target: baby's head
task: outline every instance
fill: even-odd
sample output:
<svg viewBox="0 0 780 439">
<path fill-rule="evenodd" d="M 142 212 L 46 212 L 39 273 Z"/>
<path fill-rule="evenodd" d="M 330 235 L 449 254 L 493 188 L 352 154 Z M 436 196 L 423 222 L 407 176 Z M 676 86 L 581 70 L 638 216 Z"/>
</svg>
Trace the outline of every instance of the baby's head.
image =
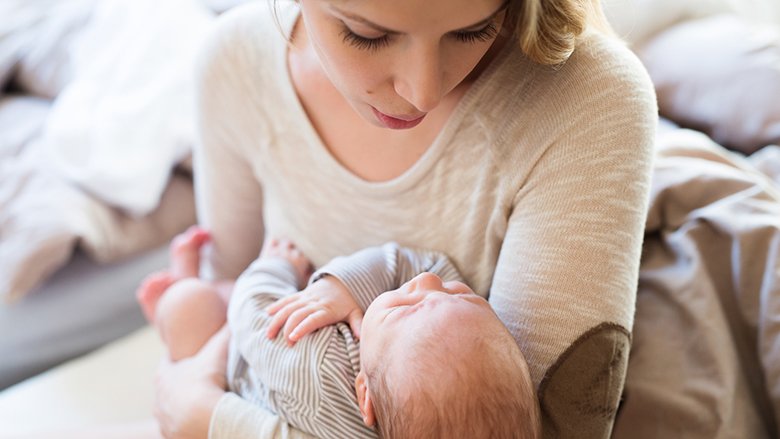
<svg viewBox="0 0 780 439">
<path fill-rule="evenodd" d="M 538 405 L 526 363 L 513 338 L 486 301 L 460 282 L 443 282 L 435 274 L 423 273 L 396 290 L 382 294 L 369 306 L 364 317 L 361 335 L 361 370 L 356 382 L 358 401 L 365 422 L 369 425 L 377 424 L 381 436 L 386 439 L 397 438 L 541 438 Z"/>
</svg>

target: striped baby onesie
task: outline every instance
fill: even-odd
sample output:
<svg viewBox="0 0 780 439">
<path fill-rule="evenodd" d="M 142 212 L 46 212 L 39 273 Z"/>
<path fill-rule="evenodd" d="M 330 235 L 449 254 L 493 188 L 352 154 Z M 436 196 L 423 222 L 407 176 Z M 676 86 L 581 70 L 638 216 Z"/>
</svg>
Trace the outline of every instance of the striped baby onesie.
<svg viewBox="0 0 780 439">
<path fill-rule="evenodd" d="M 364 424 L 357 405 L 354 383 L 360 369 L 359 344 L 345 323 L 328 326 L 306 336 L 290 348 L 281 335 L 270 341 L 264 334 L 271 319 L 263 309 L 280 298 L 297 292 L 294 269 L 285 259 L 263 258 L 255 261 L 238 279 L 229 305 L 228 320 L 232 335 L 228 359 L 228 383 L 231 390 L 246 400 L 276 413 L 297 428 L 322 439 L 377 438 L 376 431 Z M 367 248 L 349 256 L 336 258 L 315 273 L 309 282 L 314 282 L 326 275 L 333 275 L 345 284 L 363 311 L 380 294 L 398 287 L 421 272 L 429 271 L 438 274 L 444 281 L 463 279 L 446 256 L 438 252 L 413 250 L 390 243 L 383 246 Z"/>
</svg>

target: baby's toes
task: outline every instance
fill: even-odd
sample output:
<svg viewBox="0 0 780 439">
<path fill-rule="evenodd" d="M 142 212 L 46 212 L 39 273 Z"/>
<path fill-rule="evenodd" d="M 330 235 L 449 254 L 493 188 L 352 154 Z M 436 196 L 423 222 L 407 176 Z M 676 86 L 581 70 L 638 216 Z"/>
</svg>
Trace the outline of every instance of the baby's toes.
<svg viewBox="0 0 780 439">
<path fill-rule="evenodd" d="M 142 282 L 136 292 L 136 298 L 144 314 L 148 321 L 153 322 L 155 317 L 156 306 L 164 292 L 176 281 L 170 272 L 164 271 L 162 272 L 154 273 L 146 277 Z"/>
</svg>

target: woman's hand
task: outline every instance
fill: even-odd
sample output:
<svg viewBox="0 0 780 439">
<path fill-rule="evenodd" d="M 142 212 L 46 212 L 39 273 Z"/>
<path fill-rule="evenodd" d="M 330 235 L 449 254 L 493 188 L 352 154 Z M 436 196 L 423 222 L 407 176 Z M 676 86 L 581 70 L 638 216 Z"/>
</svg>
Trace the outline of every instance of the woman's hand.
<svg viewBox="0 0 780 439">
<path fill-rule="evenodd" d="M 291 346 L 302 337 L 325 326 L 345 320 L 350 326 L 352 333 L 359 339 L 363 315 L 362 311 L 344 284 L 334 277 L 326 275 L 300 292 L 281 299 L 266 308 L 266 310 L 273 318 L 268 328 L 267 335 L 269 339 L 275 338 L 283 327 L 284 337 Z"/>
<path fill-rule="evenodd" d="M 161 363 L 158 369 L 156 383 L 155 416 L 159 424 L 161 432 L 166 439 L 207 439 L 212 414 L 217 403 L 226 391 L 226 362 L 229 333 L 226 325 L 209 340 L 207 344 L 194 356 L 173 363 L 166 358 Z"/>
</svg>

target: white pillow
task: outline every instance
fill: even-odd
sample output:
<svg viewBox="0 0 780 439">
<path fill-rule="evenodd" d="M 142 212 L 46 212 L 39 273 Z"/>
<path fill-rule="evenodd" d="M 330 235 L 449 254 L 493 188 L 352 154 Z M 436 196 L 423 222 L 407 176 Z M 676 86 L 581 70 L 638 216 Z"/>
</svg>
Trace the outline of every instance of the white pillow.
<svg viewBox="0 0 780 439">
<path fill-rule="evenodd" d="M 208 34 L 214 18 L 212 13 L 196 0 L 101 0 L 95 7 L 88 25 L 74 42 L 71 65 L 73 77 L 54 102 L 44 132 L 48 161 L 57 174 L 103 201 L 138 217 L 150 214 L 158 206 L 173 167 L 189 155 L 196 136 L 195 115 L 195 60 L 204 39 Z"/>
<path fill-rule="evenodd" d="M 655 85 L 661 114 L 682 126 L 705 132 L 720 144 L 749 154 L 766 145 L 780 142 L 780 29 L 753 24 L 736 15 L 728 14 L 683 23 L 666 30 L 637 50 Z"/>
<path fill-rule="evenodd" d="M 736 10 L 740 15 L 753 22 L 772 25 L 780 28 L 780 1 L 776 0 L 744 0 L 736 3 Z"/>
<path fill-rule="evenodd" d="M 721 13 L 737 11 L 742 3 L 748 1 L 760 2 L 773 0 L 602 0 L 603 9 L 609 21 L 619 36 L 633 46 L 640 45 L 654 35 L 675 24 L 688 20 L 705 17 Z"/>
</svg>

